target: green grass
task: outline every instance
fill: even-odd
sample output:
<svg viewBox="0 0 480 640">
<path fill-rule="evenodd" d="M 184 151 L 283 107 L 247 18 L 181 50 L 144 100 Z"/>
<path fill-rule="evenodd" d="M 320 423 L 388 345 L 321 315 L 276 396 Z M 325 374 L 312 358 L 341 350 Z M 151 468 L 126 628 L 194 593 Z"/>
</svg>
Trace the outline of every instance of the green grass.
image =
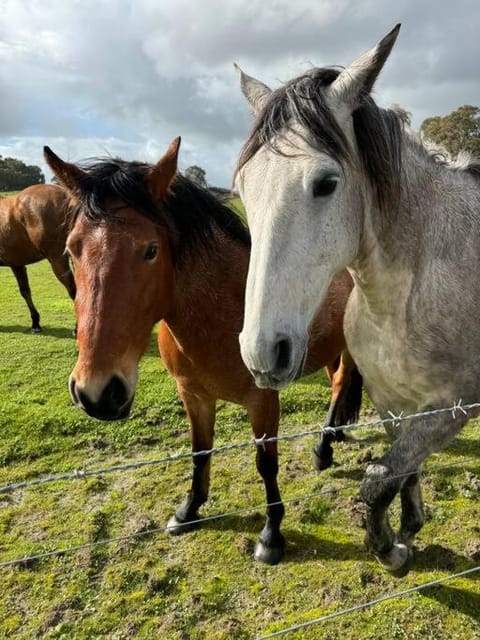
<svg viewBox="0 0 480 640">
<path fill-rule="evenodd" d="M 475 566 L 480 561 L 479 463 L 470 463 L 427 476 L 423 484 L 429 520 L 419 536 L 416 563 L 409 575 L 399 581 L 386 574 L 365 551 L 355 495 L 367 458 L 380 455 L 388 444 L 381 432 L 370 430 L 357 433 L 358 441 L 336 447 L 337 465 L 319 476 L 311 465 L 312 436 L 280 444 L 280 486 L 287 503 L 283 530 L 288 542 L 285 560 L 274 568 L 254 563 L 251 552 L 264 520 L 264 508 L 207 523 L 197 531 L 175 538 L 159 533 L 1 569 L 0 638 L 89 640 L 94 639 L 247 639 Z M 143 361 L 131 419 L 109 423 L 94 421 L 70 404 L 67 379 L 76 359 L 76 344 L 70 333 L 74 323 L 72 304 L 44 262 L 29 268 L 33 296 L 42 316 L 43 335 L 29 334 L 29 315 L 9 269 L 0 269 L 0 481 L 2 485 L 53 473 L 101 467 L 189 450 L 189 429 L 173 383 L 156 354 L 154 339 Z M 0 562 L 163 526 L 189 487 L 192 464 L 188 460 L 82 480 L 64 481 L 0 495 Z M 317 626 L 290 637 L 311 639 L 468 640 L 480 637 L 480 578 L 474 575 Z M 253 447 L 213 457 L 211 497 L 203 511 L 206 516 L 264 504 L 263 488 L 256 472 Z M 324 419 L 328 400 L 328 387 L 322 374 L 299 382 L 283 394 L 282 433 L 289 433 Z M 220 402 L 216 431 L 218 445 L 250 439 L 249 427 L 242 409 Z M 479 456 L 478 421 L 470 425 L 446 452 L 431 457 L 429 465 Z M 330 489 L 330 494 L 303 498 Z M 367 404 L 366 419 L 373 415 Z"/>
</svg>

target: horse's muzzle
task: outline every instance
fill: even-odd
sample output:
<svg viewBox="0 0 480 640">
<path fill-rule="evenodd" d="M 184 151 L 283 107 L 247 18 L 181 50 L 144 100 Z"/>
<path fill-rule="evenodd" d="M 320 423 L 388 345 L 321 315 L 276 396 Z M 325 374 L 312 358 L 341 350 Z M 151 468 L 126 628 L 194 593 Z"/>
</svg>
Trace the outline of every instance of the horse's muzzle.
<svg viewBox="0 0 480 640">
<path fill-rule="evenodd" d="M 84 410 L 88 415 L 101 420 L 118 420 L 128 417 L 133 400 L 133 396 L 130 395 L 125 384 L 118 376 L 114 375 L 104 387 L 96 400 L 91 399 L 87 392 L 78 385 L 73 377 L 70 377 L 69 384 L 70 395 L 74 404 Z"/>
<path fill-rule="evenodd" d="M 261 359 L 261 354 L 255 353 L 253 357 L 249 358 L 245 349 L 242 349 L 242 355 L 246 364 L 255 380 L 256 386 L 260 388 L 270 388 L 276 390 L 280 390 L 302 375 L 304 365 L 306 357 L 306 349 L 301 341 L 293 341 L 289 338 L 281 335 L 273 344 L 272 348 L 267 351 L 267 356 Z"/>
</svg>

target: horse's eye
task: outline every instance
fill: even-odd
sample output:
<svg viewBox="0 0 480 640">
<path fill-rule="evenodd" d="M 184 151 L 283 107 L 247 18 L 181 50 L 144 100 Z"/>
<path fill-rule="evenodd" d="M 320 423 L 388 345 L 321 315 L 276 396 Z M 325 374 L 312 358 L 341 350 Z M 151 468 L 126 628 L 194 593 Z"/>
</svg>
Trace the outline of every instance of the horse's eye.
<svg viewBox="0 0 480 640">
<path fill-rule="evenodd" d="M 144 259 L 147 261 L 153 261 L 157 255 L 158 250 L 157 246 L 152 244 L 148 246 L 146 250 L 144 255 Z"/>
<path fill-rule="evenodd" d="M 338 183 L 338 177 L 333 175 L 328 175 L 314 181 L 313 186 L 313 198 L 321 197 L 325 197 L 331 195 L 335 190 Z"/>
</svg>

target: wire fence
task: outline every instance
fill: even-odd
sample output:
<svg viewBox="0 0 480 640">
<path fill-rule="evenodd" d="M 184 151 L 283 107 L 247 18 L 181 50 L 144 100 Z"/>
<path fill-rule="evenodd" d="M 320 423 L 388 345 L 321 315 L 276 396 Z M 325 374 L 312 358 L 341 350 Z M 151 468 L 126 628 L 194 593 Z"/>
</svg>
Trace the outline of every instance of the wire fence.
<svg viewBox="0 0 480 640">
<path fill-rule="evenodd" d="M 340 487 L 328 487 L 315 492 L 294 497 L 277 502 L 265 503 L 217 514 L 202 517 L 200 521 L 196 520 L 179 523 L 170 526 L 156 527 L 151 527 L 147 529 L 83 544 L 61 549 L 55 549 L 0 562 L 0 568 L 18 565 L 28 566 L 33 562 L 55 556 L 66 555 L 86 549 L 113 544 L 160 533 L 168 533 L 172 527 L 188 528 L 199 524 L 233 517 L 256 511 L 283 504 L 297 503 L 319 497 L 329 496 L 349 491 L 357 487 L 358 483 L 351 483 Z M 477 458 L 468 458 L 443 464 L 433 465 L 424 470 L 423 475 L 430 475 L 440 470 L 465 465 L 472 462 L 476 462 Z M 418 473 L 413 471 L 382 478 L 379 482 L 405 478 Z"/>
<path fill-rule="evenodd" d="M 279 442 L 286 442 L 312 436 L 318 436 L 324 432 L 332 433 L 382 427 L 388 425 L 399 426 L 402 422 L 419 418 L 432 417 L 450 412 L 454 419 L 458 411 L 468 416 L 469 411 L 480 409 L 480 403 L 474 403 L 463 405 L 461 399 L 451 406 L 407 415 L 400 414 L 396 417 L 392 412 L 388 418 L 366 422 L 343 425 L 335 427 L 323 427 L 311 424 L 309 429 L 282 436 L 254 438 L 241 442 L 228 444 L 206 450 L 181 452 L 147 460 L 126 463 L 98 469 L 76 469 L 71 472 L 54 474 L 47 476 L 6 485 L 0 487 L 0 495 L 19 490 L 56 482 L 83 479 L 96 476 L 138 469 L 145 467 L 157 465 L 204 456 L 216 455 L 253 446 L 264 446 L 268 443 Z"/>
<path fill-rule="evenodd" d="M 480 403 L 464 404 L 460 400 L 449 407 L 426 411 L 413 414 L 396 416 L 391 414 L 389 418 L 335 427 L 321 428 L 317 425 L 313 428 L 281 436 L 256 438 L 196 452 L 181 452 L 152 459 L 125 463 L 97 469 L 75 470 L 69 473 L 58 473 L 47 476 L 10 484 L 0 487 L 0 495 L 61 481 L 76 481 L 95 476 L 100 476 L 113 473 L 121 473 L 150 466 L 188 459 L 198 456 L 216 455 L 250 447 L 263 447 L 269 442 L 287 442 L 311 436 L 318 436 L 323 432 L 349 431 L 390 425 L 397 426 L 404 421 L 450 413 L 454 419 L 458 411 L 467 416 L 469 412 L 480 409 Z M 257 640 L 265 640 L 290 633 L 371 607 L 382 602 L 405 596 L 451 580 L 475 573 L 480 570 L 480 565 L 458 573 L 452 574 L 405 590 L 383 595 L 379 598 L 331 613 L 309 621 L 290 626 L 267 635 L 259 636 Z M 169 532 L 169 525 L 162 527 L 151 527 L 135 532 L 73 546 L 36 553 L 0 562 L 0 568 L 15 567 L 28 567 L 34 562 L 57 556 L 65 555 L 91 548 L 129 541 L 151 535 Z M 284 504 L 300 502 L 353 489 L 358 483 L 335 488 L 325 488 L 320 491 L 283 500 Z M 203 517 L 202 523 L 240 515 L 274 506 L 280 503 L 267 503 Z M 448 463 L 430 466 L 424 469 L 423 475 L 429 475 L 443 469 L 478 462 L 477 458 L 466 458 Z M 380 482 L 407 477 L 418 472 L 417 470 L 380 479 Z M 180 524 L 186 528 L 198 524 L 198 520 Z"/>
<path fill-rule="evenodd" d="M 265 635 L 257 636 L 256 640 L 268 640 L 272 638 L 283 636 L 336 618 L 364 610 L 386 601 L 399 598 L 419 592 L 428 588 L 442 584 L 474 573 L 480 571 L 480 565 L 460 572 L 442 577 L 401 591 L 397 591 L 380 597 L 370 601 L 346 608 L 337 611 L 308 621 L 287 627 L 275 632 Z"/>
</svg>

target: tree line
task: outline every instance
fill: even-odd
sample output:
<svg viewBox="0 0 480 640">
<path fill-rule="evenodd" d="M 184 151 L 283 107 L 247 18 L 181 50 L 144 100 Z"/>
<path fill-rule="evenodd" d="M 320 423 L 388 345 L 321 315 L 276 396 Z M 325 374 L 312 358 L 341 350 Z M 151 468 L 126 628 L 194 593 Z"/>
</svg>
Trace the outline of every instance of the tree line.
<svg viewBox="0 0 480 640">
<path fill-rule="evenodd" d="M 464 150 L 480 158 L 480 107 L 471 105 L 463 105 L 448 115 L 429 117 L 422 122 L 420 129 L 421 134 L 433 142 L 443 147 L 454 156 Z M 17 191 L 34 184 L 40 184 L 45 182 L 45 176 L 37 165 L 27 165 L 20 160 L 10 157 L 4 158 L 0 155 L 0 191 Z M 202 168 L 195 165 L 186 169 L 185 175 L 202 187 L 207 187 L 206 174 Z"/>
<path fill-rule="evenodd" d="M 475 156 L 480 158 L 480 107 L 469 105 L 465 105 L 445 116 L 436 116 L 425 119 L 421 125 L 420 130 L 422 134 L 433 142 L 442 146 L 455 157 L 462 150 L 466 151 Z"/>
<path fill-rule="evenodd" d="M 39 166 L 34 165 L 27 165 L 20 160 L 10 157 L 4 158 L 0 155 L 0 191 L 17 191 L 25 188 L 31 185 L 45 183 L 45 178 Z"/>
</svg>

